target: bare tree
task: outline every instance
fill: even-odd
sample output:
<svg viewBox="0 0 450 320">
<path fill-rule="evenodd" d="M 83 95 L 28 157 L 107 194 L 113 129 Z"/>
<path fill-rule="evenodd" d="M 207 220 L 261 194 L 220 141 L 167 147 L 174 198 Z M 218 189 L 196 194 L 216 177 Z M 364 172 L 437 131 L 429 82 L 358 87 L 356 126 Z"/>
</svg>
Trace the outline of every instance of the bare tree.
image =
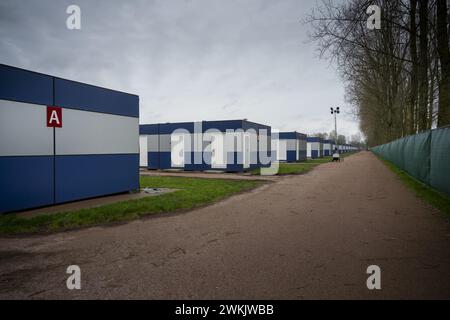
<svg viewBox="0 0 450 320">
<path fill-rule="evenodd" d="M 429 82 L 428 73 L 429 63 L 428 54 L 429 56 L 428 47 L 428 16 L 429 12 L 428 7 L 428 0 L 419 0 L 419 27 L 420 31 L 419 36 L 419 66 L 418 70 L 419 78 L 419 96 L 418 119 L 419 131 L 422 131 L 428 128 L 427 126 L 428 108 L 428 88 Z"/>
<path fill-rule="evenodd" d="M 360 126 L 370 146 L 387 142 L 397 138 L 431 128 L 434 124 L 443 125 L 448 124 L 450 116 L 449 61 L 448 8 L 446 0 L 403 0 L 399 1 L 379 0 L 368 1 L 362 0 L 353 0 L 336 3 L 330 0 L 323 0 L 304 21 L 311 24 L 313 31 L 310 35 L 311 40 L 317 43 L 320 56 L 336 63 L 346 85 L 346 99 L 351 104 L 360 121 Z M 377 4 L 382 10 L 381 30 L 372 30 L 367 27 L 367 6 Z"/>
<path fill-rule="evenodd" d="M 440 62 L 441 74 L 439 88 L 439 103 L 438 126 L 450 125 L 450 60 L 449 43 L 448 20 L 448 9 L 446 0 L 436 0 L 437 10 L 437 26 L 435 32 L 436 32 L 437 44 Z"/>
</svg>

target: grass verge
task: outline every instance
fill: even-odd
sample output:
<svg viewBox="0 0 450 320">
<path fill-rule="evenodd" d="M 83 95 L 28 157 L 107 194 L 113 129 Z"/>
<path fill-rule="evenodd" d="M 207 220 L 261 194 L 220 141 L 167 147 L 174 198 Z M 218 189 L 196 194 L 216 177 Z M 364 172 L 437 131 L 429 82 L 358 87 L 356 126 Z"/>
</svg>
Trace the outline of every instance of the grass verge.
<svg viewBox="0 0 450 320">
<path fill-rule="evenodd" d="M 429 203 L 429 204 L 443 212 L 448 219 L 450 219 L 450 196 L 438 191 L 423 183 L 411 176 L 409 174 L 392 163 L 375 154 L 382 162 L 398 176 L 400 180 L 420 198 Z"/>
<path fill-rule="evenodd" d="M 321 158 L 313 159 L 308 159 L 307 161 L 303 162 L 288 163 L 282 162 L 279 163 L 279 168 L 278 175 L 286 175 L 301 174 L 306 173 L 311 170 L 318 165 L 333 161 L 331 156 Z M 260 175 L 260 171 L 261 170 L 257 169 L 251 172 L 255 175 Z M 354 153 L 347 153 L 339 155 L 343 158 L 349 156 Z"/>
<path fill-rule="evenodd" d="M 305 173 L 311 170 L 315 167 L 321 164 L 331 161 L 331 157 L 323 157 L 325 158 L 313 159 L 308 159 L 308 160 L 304 162 L 292 163 L 281 163 L 279 164 L 279 168 L 278 175 L 301 174 Z"/>
<path fill-rule="evenodd" d="M 83 209 L 75 211 L 63 212 L 26 218 L 11 214 L 0 216 L 0 234 L 48 233 L 89 226 L 132 220 L 151 214 L 186 210 L 210 204 L 232 195 L 252 189 L 261 185 L 264 181 L 189 178 L 185 177 L 141 177 L 141 187 L 153 187 L 179 189 L 177 191 L 160 195 L 133 200 L 129 200 L 93 208 Z"/>
</svg>

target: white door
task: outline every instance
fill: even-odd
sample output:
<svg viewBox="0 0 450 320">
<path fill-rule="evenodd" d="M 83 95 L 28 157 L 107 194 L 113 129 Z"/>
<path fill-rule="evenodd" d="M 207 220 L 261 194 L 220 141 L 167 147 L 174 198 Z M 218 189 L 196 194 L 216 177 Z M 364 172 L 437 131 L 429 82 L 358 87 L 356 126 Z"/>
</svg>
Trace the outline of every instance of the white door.
<svg viewBox="0 0 450 320">
<path fill-rule="evenodd" d="M 142 136 L 139 136 L 140 162 L 140 167 L 148 167 L 148 136 L 144 135 L 140 135 Z"/>
<path fill-rule="evenodd" d="M 177 168 L 183 168 L 185 164 L 185 144 L 186 134 L 182 133 L 173 133 L 171 136 L 171 166 Z"/>
<path fill-rule="evenodd" d="M 287 140 L 277 140 L 279 141 L 278 150 L 277 148 L 278 152 L 277 157 L 279 161 L 286 161 L 287 159 Z"/>
<path fill-rule="evenodd" d="M 221 169 L 226 168 L 227 164 L 226 161 L 225 138 L 224 134 L 222 133 L 212 133 L 211 136 L 211 166 L 212 168 Z"/>
<path fill-rule="evenodd" d="M 274 153 L 271 153 L 276 155 L 276 159 L 274 160 L 279 160 L 279 139 L 273 139 L 271 142 L 272 152 Z"/>
<path fill-rule="evenodd" d="M 244 155 L 243 167 L 245 168 L 249 168 L 250 166 L 250 135 L 246 133 L 244 136 L 244 147 L 243 145 L 244 152 L 243 157 Z"/>
</svg>

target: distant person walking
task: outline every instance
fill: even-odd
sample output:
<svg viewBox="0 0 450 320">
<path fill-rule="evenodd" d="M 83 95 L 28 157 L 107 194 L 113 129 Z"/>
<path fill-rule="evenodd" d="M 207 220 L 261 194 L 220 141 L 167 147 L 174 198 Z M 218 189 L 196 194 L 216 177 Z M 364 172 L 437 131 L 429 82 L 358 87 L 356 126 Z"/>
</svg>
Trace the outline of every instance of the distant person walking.
<svg viewBox="0 0 450 320">
<path fill-rule="evenodd" d="M 333 154 L 332 162 L 340 162 L 340 155 L 337 149 L 336 148 Z"/>
</svg>

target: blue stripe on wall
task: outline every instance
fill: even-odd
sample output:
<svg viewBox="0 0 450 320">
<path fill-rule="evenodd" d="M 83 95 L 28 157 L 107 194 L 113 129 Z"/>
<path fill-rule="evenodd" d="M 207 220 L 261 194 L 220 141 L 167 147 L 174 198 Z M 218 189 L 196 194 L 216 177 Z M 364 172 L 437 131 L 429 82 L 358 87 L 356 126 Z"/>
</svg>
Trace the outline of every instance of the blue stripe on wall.
<svg viewBox="0 0 450 320">
<path fill-rule="evenodd" d="M 139 98 L 138 96 L 121 92 L 72 81 L 58 78 L 55 78 L 55 105 L 57 106 L 82 110 L 106 113 L 134 117 L 139 117 Z"/>
<path fill-rule="evenodd" d="M 202 122 L 203 132 L 210 129 L 215 129 L 222 132 L 226 132 L 226 130 L 235 130 L 242 129 L 243 125 L 243 121 L 241 120 L 227 120 L 223 121 L 204 121 Z"/>
<path fill-rule="evenodd" d="M 282 140 L 293 139 L 297 139 L 297 135 L 296 132 L 279 132 L 278 135 L 279 135 L 279 139 Z"/>
<path fill-rule="evenodd" d="M 139 189 L 139 154 L 116 154 L 114 155 L 86 155 L 56 156 L 56 202 L 61 203 L 86 198 L 124 192 Z"/>
<path fill-rule="evenodd" d="M 53 204 L 53 156 L 25 156 L 23 157 L 0 157 L 0 213 L 22 210 L 42 206 Z"/>
<path fill-rule="evenodd" d="M 147 125 L 139 125 L 139 134 L 144 135 L 158 135 L 159 131 L 159 124 L 149 124 Z"/>
<path fill-rule="evenodd" d="M 180 169 L 198 171 L 206 170 L 210 170 L 213 168 L 211 166 L 206 164 L 204 159 L 202 164 L 194 164 L 194 153 L 192 152 L 185 155 L 187 157 L 191 156 L 192 161 L 191 165 L 186 162 L 184 168 L 176 168 L 171 166 L 171 152 L 148 152 L 149 162 L 148 169 Z M 221 170 L 233 172 L 240 172 L 244 170 L 242 164 L 238 164 L 238 158 L 242 157 L 242 153 L 232 152 L 227 152 L 227 159 L 228 159 L 226 168 L 214 168 L 214 170 Z M 257 164 L 251 165 L 251 168 L 264 167 L 270 167 L 270 163 L 269 165 L 263 165 L 259 163 Z M 233 159 L 234 157 L 234 164 L 230 164 Z M 207 153 L 204 157 L 208 157 Z"/>
<path fill-rule="evenodd" d="M 53 79 L 52 77 L 4 65 L 0 65 L 0 99 L 8 100 L 45 105 L 53 105 Z"/>
<path fill-rule="evenodd" d="M 160 135 L 165 134 L 172 134 L 174 131 L 179 130 L 185 130 L 191 133 L 195 132 L 194 131 L 194 122 L 184 122 L 180 123 L 169 123 L 159 124 L 158 127 L 159 132 L 158 132 Z"/>
</svg>

